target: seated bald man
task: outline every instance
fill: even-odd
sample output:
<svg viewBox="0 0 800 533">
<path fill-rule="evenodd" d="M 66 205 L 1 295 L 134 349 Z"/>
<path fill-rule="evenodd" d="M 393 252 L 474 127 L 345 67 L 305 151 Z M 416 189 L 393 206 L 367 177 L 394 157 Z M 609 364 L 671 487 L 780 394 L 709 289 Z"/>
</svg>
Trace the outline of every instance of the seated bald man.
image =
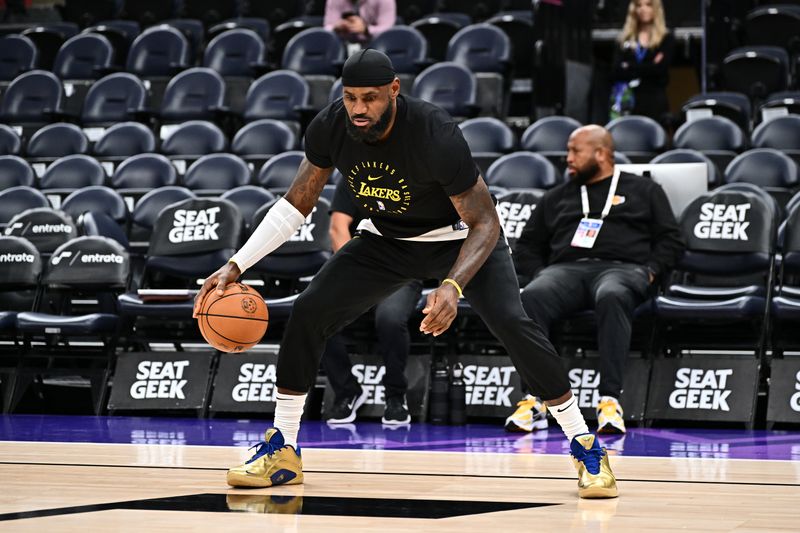
<svg viewBox="0 0 800 533">
<path fill-rule="evenodd" d="M 684 247 L 680 231 L 665 194 L 661 187 L 650 179 L 615 170 L 613 140 L 608 131 L 598 125 L 588 125 L 575 130 L 568 140 L 567 163 L 570 180 L 545 193 L 517 242 L 514 257 L 518 274 L 534 278 L 522 291 L 523 306 L 529 316 L 548 333 L 555 322 L 584 309 L 594 309 L 596 316 L 598 345 L 601 361 L 598 413 L 598 433 L 625 433 L 625 427 L 619 398 L 623 389 L 623 377 L 630 346 L 633 311 L 646 299 L 655 280 L 673 267 Z M 506 428 L 512 431 L 529 431 L 546 427 L 545 407 L 535 396 L 528 395 L 514 414 L 507 419 Z"/>
</svg>

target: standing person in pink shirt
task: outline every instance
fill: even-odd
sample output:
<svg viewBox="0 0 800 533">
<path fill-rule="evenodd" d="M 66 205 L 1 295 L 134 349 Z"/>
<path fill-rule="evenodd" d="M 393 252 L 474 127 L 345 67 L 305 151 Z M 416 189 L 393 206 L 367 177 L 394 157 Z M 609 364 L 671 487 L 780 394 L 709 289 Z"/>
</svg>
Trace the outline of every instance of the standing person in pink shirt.
<svg viewBox="0 0 800 533">
<path fill-rule="evenodd" d="M 326 0 L 324 25 L 327 30 L 335 32 L 346 41 L 357 43 L 366 43 L 379 34 L 395 24 L 396 16 L 396 7 L 395 0 Z"/>
</svg>

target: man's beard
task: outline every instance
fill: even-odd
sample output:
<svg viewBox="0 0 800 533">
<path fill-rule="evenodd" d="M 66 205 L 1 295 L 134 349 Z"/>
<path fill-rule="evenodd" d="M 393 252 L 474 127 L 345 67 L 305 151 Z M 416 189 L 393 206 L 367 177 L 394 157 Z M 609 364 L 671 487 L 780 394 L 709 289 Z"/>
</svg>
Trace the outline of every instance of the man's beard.
<svg viewBox="0 0 800 533">
<path fill-rule="evenodd" d="M 352 117 L 347 116 L 346 126 L 349 136 L 354 140 L 366 143 L 376 143 L 384 134 L 388 128 L 392 114 L 392 107 L 391 103 L 381 115 L 376 123 L 365 128 L 361 128 L 355 125 L 351 120 L 361 118 L 367 118 L 366 115 L 356 115 Z"/>
<path fill-rule="evenodd" d="M 591 179 L 596 176 L 599 171 L 599 166 L 595 160 L 592 164 L 587 164 L 584 168 L 580 169 L 575 169 L 575 173 L 572 175 L 572 179 L 579 184 L 585 184 Z"/>
</svg>

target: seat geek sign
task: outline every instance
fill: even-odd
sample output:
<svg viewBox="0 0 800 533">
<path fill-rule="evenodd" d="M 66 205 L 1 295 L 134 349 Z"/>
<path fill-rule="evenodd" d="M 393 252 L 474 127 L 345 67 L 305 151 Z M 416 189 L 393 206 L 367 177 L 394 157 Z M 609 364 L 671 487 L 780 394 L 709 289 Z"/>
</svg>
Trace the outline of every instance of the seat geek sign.
<svg viewBox="0 0 800 533">
<path fill-rule="evenodd" d="M 800 359 L 796 358 L 778 359 L 772 359 L 771 366 L 767 418 L 768 422 L 791 422 L 796 423 L 800 422 Z"/>
<path fill-rule="evenodd" d="M 755 358 L 747 356 L 737 357 L 721 357 L 710 356 L 702 357 L 667 359 L 654 360 L 653 370 L 647 405 L 647 419 L 732 421 L 751 422 L 754 414 L 756 391 L 759 377 L 759 363 Z"/>
<path fill-rule="evenodd" d="M 218 370 L 214 382 L 212 397 L 209 409 L 213 412 L 249 412 L 270 413 L 274 412 L 275 406 L 277 363 L 278 357 L 276 353 L 269 353 L 250 352 L 241 354 L 221 354 Z"/>
<path fill-rule="evenodd" d="M 112 389 L 108 405 L 108 410 L 201 409 L 205 403 L 212 354 L 206 352 L 148 353 L 124 353 L 119 356 Z"/>
</svg>

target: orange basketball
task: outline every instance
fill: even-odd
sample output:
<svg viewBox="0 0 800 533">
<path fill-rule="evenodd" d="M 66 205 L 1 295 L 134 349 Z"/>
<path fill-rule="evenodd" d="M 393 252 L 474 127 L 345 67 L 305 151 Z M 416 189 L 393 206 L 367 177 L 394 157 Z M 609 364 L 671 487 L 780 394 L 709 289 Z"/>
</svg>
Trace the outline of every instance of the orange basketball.
<svg viewBox="0 0 800 533">
<path fill-rule="evenodd" d="M 224 293 L 219 296 L 215 290 L 208 293 L 202 303 L 201 310 L 197 317 L 200 330 L 205 340 L 216 349 L 225 352 L 242 352 L 252 347 L 260 341 L 268 328 L 268 309 L 263 299 L 255 289 L 243 283 L 231 283 L 226 286 Z"/>
</svg>

